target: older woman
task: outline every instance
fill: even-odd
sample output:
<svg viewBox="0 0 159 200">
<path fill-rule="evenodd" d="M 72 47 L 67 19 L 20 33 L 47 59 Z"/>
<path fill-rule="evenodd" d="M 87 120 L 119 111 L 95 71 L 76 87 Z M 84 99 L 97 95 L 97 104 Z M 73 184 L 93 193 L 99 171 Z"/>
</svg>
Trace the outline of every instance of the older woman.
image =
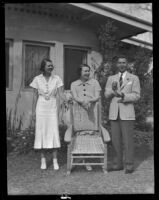
<svg viewBox="0 0 159 200">
<path fill-rule="evenodd" d="M 43 72 L 39 75 L 34 78 L 30 85 L 34 90 L 34 99 L 35 99 L 33 107 L 33 112 L 36 116 L 35 136 L 34 147 L 36 149 L 40 149 L 41 151 L 41 169 L 45 169 L 47 168 L 46 164 L 45 151 L 47 149 L 53 149 L 53 165 L 55 170 L 59 170 L 59 166 L 57 160 L 57 150 L 60 146 L 60 142 L 58 126 L 58 121 L 57 106 L 56 97 L 57 95 L 65 101 L 65 97 L 63 93 L 63 85 L 62 81 L 59 76 L 55 75 L 52 75 L 52 70 L 53 72 L 54 67 L 51 60 L 49 59 L 43 59 L 40 70 Z"/>
<path fill-rule="evenodd" d="M 90 66 L 86 65 L 87 64 L 83 64 L 78 68 L 77 72 L 78 72 L 79 79 L 71 83 L 71 92 L 74 100 L 85 109 L 88 111 L 91 104 L 97 102 L 100 98 L 100 96 L 101 88 L 98 81 L 92 78 L 90 78 Z M 86 168 L 88 170 L 92 170 L 92 167 L 89 165 L 87 165 Z"/>
<path fill-rule="evenodd" d="M 97 102 L 99 100 L 100 96 L 101 87 L 100 87 L 99 83 L 96 79 L 90 78 L 90 70 L 91 70 L 89 65 L 83 64 L 77 69 L 77 71 L 79 78 L 79 79 L 71 83 L 71 92 L 74 99 L 77 102 L 84 108 L 85 108 L 87 111 L 91 103 Z"/>
</svg>

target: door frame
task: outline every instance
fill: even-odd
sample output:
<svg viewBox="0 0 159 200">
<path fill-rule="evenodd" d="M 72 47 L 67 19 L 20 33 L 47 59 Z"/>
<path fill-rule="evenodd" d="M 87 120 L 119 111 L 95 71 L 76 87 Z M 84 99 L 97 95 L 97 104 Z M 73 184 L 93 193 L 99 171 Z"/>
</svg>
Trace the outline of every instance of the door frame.
<svg viewBox="0 0 159 200">
<path fill-rule="evenodd" d="M 86 59 L 86 65 L 88 62 L 88 52 L 91 51 L 92 48 L 87 46 L 83 46 L 69 45 L 65 45 L 63 46 L 64 48 L 63 59 L 64 63 L 64 67 L 63 71 L 64 75 L 63 78 L 64 76 L 64 85 L 65 83 L 65 75 L 66 71 L 65 68 L 66 70 L 65 61 L 65 49 L 72 49 L 79 50 L 83 50 L 87 52 Z M 65 89 L 66 91 L 70 91 L 71 90 Z"/>
</svg>

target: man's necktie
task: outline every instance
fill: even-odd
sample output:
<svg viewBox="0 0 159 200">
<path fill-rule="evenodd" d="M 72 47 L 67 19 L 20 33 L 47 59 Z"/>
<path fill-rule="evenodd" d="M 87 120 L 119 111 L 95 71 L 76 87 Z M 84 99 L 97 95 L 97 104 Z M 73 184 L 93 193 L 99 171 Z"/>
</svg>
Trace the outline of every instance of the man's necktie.
<svg viewBox="0 0 159 200">
<path fill-rule="evenodd" d="M 119 81 L 120 87 L 122 86 L 123 82 L 123 78 L 122 77 L 123 73 L 121 73 Z"/>
</svg>

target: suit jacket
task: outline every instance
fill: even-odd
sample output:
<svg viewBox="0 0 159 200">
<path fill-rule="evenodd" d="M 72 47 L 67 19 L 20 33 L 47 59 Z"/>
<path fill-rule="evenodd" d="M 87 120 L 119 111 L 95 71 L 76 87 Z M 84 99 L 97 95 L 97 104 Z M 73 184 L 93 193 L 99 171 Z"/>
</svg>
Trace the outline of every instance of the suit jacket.
<svg viewBox="0 0 159 200">
<path fill-rule="evenodd" d="M 112 120 L 116 120 L 118 116 L 118 111 L 121 120 L 135 120 L 135 112 L 133 103 L 140 99 L 140 85 L 139 78 L 135 75 L 131 74 L 128 72 L 127 72 L 122 84 L 120 88 L 119 79 L 119 74 L 114 75 L 109 77 L 105 88 L 105 94 L 106 98 L 109 98 L 112 94 L 113 93 L 112 86 L 112 82 L 115 81 L 118 83 L 118 92 L 121 92 L 125 94 L 123 101 L 125 103 L 118 103 L 119 97 L 113 97 L 110 104 L 109 113 L 109 119 Z"/>
</svg>

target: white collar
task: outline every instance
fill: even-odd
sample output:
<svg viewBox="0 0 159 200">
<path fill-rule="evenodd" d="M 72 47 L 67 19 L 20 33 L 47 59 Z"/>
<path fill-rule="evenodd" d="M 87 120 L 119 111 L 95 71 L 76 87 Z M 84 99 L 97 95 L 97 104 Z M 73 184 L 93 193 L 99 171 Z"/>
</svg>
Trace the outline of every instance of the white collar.
<svg viewBox="0 0 159 200">
<path fill-rule="evenodd" d="M 124 79 L 127 73 L 127 71 L 125 71 L 122 76 L 123 80 Z M 119 72 L 119 78 L 121 76 L 121 72 Z"/>
</svg>

